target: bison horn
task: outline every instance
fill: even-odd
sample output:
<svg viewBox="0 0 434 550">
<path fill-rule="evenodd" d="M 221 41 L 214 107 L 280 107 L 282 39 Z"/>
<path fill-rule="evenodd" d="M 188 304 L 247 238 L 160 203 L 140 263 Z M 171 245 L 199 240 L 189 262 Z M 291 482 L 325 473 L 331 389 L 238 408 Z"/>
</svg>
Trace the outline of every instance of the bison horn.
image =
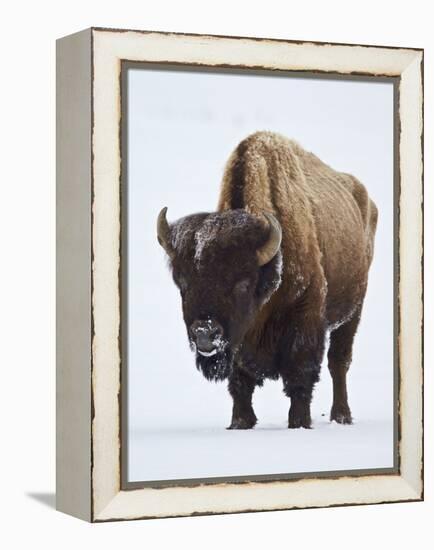
<svg viewBox="0 0 434 550">
<path fill-rule="evenodd" d="M 270 231 L 268 240 L 257 252 L 257 257 L 259 266 L 265 265 L 267 263 L 276 255 L 280 247 L 281 242 L 282 238 L 282 232 L 281 227 L 279 223 L 275 217 L 271 213 L 264 212 L 264 216 L 265 216 L 269 223 L 269 227 Z"/>
<path fill-rule="evenodd" d="M 169 256 L 169 257 L 173 257 L 174 251 L 171 240 L 171 232 L 166 216 L 167 211 L 167 207 L 164 207 L 160 212 L 157 219 L 157 236 L 159 244 L 161 245 Z"/>
</svg>

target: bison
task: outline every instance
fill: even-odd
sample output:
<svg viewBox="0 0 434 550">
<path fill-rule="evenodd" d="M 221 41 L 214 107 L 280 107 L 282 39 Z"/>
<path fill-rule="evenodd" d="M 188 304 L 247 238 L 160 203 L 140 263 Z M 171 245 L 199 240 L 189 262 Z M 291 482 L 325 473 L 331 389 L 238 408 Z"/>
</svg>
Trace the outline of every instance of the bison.
<svg viewBox="0 0 434 550">
<path fill-rule="evenodd" d="M 311 428 L 310 407 L 314 385 L 318 380 L 327 337 L 329 333 L 328 366 L 333 382 L 333 401 L 329 420 L 351 425 L 352 417 L 347 397 L 346 376 L 351 361 L 353 342 L 360 319 L 374 247 L 377 209 L 363 185 L 352 175 L 336 171 L 292 140 L 273 132 L 257 132 L 244 139 L 232 153 L 225 168 L 217 212 L 191 214 L 169 225 L 164 207 L 159 214 L 157 224 L 158 241 L 167 253 L 174 281 L 181 293 L 184 319 L 190 344 L 196 355 L 196 366 L 208 380 L 228 380 L 228 389 L 233 400 L 232 418 L 229 429 L 252 429 L 257 421 L 252 405 L 252 395 L 256 386 L 261 386 L 265 379 L 282 379 L 284 392 L 290 399 L 288 428 Z"/>
</svg>

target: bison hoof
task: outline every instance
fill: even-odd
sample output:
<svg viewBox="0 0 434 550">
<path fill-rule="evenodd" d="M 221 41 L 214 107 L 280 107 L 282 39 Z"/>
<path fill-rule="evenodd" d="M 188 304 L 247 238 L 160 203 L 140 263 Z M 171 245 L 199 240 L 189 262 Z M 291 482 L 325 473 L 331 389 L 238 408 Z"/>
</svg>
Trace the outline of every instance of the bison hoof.
<svg viewBox="0 0 434 550">
<path fill-rule="evenodd" d="M 345 405 L 333 405 L 331 410 L 330 417 L 330 421 L 334 421 L 340 424 L 348 424 L 346 425 L 352 424 L 352 419 L 351 412 L 349 407 L 346 403 Z"/>
<path fill-rule="evenodd" d="M 288 429 L 296 429 L 300 428 L 311 429 L 311 421 L 310 414 L 306 413 L 303 414 L 295 413 L 290 410 L 288 418 Z"/>
<path fill-rule="evenodd" d="M 239 429 L 250 429 L 254 427 L 256 423 L 256 417 L 255 419 L 251 419 L 235 418 L 237 419 L 232 419 L 230 426 L 226 428 L 230 430 Z"/>
</svg>

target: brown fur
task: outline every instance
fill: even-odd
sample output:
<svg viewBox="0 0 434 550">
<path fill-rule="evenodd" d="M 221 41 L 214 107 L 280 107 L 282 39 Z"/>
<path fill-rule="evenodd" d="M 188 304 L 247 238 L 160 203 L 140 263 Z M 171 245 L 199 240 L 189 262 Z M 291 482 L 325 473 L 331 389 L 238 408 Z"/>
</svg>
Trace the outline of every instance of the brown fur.
<svg viewBox="0 0 434 550">
<path fill-rule="evenodd" d="M 327 325 L 332 326 L 351 314 L 356 304 L 361 305 L 365 293 L 369 267 L 372 259 L 377 218 L 377 210 L 363 185 L 352 175 L 337 172 L 293 141 L 272 132 L 258 132 L 245 139 L 232 154 L 226 166 L 218 206 L 219 211 L 231 209 L 234 192 L 239 196 L 236 206 L 259 216 L 265 210 L 273 213 L 280 222 L 283 229 L 282 244 L 283 265 L 282 284 L 270 301 L 262 310 L 250 332 L 252 340 L 264 338 L 263 331 L 267 320 L 296 300 L 304 292 L 304 300 L 313 304 L 305 308 L 305 319 L 307 323 L 312 316 L 325 316 Z M 274 338 L 268 338 L 268 344 L 273 345 Z M 243 165 L 242 174 L 238 168 Z"/>
<path fill-rule="evenodd" d="M 197 344 L 192 329 L 211 327 L 214 339 L 224 343 L 212 357 L 198 351 L 196 358 L 197 366 L 209 380 L 229 379 L 229 389 L 234 401 L 231 428 L 251 428 L 257 422 L 251 403 L 255 385 L 262 385 L 264 378 L 282 378 L 285 393 L 292 400 L 287 423 L 290 428 L 311 427 L 310 404 L 314 385 L 317 381 L 324 350 L 326 332 L 330 331 L 329 367 L 333 380 L 334 397 L 330 418 L 341 423 L 352 423 L 347 398 L 346 375 L 351 359 L 353 341 L 360 318 L 374 247 L 377 212 L 364 187 L 354 176 L 335 171 L 295 142 L 275 133 L 258 132 L 243 140 L 229 158 L 224 174 L 217 212 L 192 215 L 172 224 L 169 242 L 163 244 L 170 254 L 174 280 L 182 291 L 184 319 L 193 348 Z M 273 213 L 282 228 L 281 250 L 265 266 L 258 265 L 255 252 L 267 242 L 269 231 L 263 217 L 264 210 Z M 213 347 L 209 334 L 200 341 Z M 281 282 L 279 267 L 282 260 Z"/>
</svg>

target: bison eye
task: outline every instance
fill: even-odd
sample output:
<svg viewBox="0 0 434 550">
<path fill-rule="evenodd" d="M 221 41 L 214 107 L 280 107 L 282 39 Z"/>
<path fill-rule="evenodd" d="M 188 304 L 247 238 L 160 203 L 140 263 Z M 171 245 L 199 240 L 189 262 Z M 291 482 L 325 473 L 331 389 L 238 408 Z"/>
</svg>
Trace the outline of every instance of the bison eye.
<svg viewBox="0 0 434 550">
<path fill-rule="evenodd" d="M 247 293 L 249 291 L 250 287 L 250 280 L 248 279 L 243 279 L 235 284 L 234 289 L 234 293 L 238 295 L 242 295 Z"/>
</svg>

